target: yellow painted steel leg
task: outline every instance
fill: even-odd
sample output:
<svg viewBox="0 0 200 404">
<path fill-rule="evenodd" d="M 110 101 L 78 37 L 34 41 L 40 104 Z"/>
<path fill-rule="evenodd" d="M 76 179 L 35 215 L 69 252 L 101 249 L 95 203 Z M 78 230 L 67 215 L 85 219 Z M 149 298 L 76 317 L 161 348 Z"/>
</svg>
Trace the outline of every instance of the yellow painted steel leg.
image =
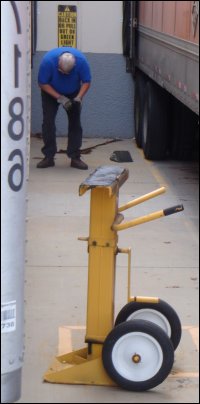
<svg viewBox="0 0 200 404">
<path fill-rule="evenodd" d="M 87 348 L 84 348 L 79 350 L 63 355 L 57 357 L 52 364 L 49 369 L 44 376 L 44 380 L 52 383 L 75 384 L 85 384 L 106 385 L 115 386 L 115 384 L 110 378 L 105 371 L 102 363 L 101 356 L 101 351 L 95 359 L 91 359 Z"/>
<path fill-rule="evenodd" d="M 88 292 L 87 317 L 86 337 L 86 341 L 103 342 L 108 333 L 110 332 L 113 326 L 114 303 L 115 269 L 115 264 L 117 244 L 117 237 L 116 232 L 110 229 L 117 212 L 117 195 L 110 196 L 107 188 L 94 188 L 91 192 L 90 225 L 89 250 Z"/>
</svg>

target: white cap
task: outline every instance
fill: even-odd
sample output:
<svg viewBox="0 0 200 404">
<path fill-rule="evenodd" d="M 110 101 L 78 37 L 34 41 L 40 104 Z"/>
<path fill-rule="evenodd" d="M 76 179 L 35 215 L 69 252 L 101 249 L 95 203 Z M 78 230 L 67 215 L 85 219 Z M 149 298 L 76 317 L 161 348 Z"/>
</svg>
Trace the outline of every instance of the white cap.
<svg viewBox="0 0 200 404">
<path fill-rule="evenodd" d="M 66 74 L 70 73 L 70 72 L 73 68 L 75 64 L 75 58 L 71 53 L 65 52 L 67 53 L 63 53 L 59 58 L 59 64 L 58 62 L 59 67 L 59 70 Z"/>
</svg>

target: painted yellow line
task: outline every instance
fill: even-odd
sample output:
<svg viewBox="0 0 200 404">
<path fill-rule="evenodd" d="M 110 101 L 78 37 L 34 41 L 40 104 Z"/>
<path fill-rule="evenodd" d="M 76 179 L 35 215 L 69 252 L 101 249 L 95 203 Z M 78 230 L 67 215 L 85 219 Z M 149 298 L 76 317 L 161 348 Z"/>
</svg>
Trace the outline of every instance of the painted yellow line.
<svg viewBox="0 0 200 404">
<path fill-rule="evenodd" d="M 58 340 L 59 338 L 58 347 L 58 355 L 67 354 L 65 353 L 72 352 L 73 348 L 72 347 L 72 330 L 85 330 L 86 328 L 86 326 L 80 325 L 81 326 L 76 325 L 74 326 L 60 326 L 58 332 Z"/>
<path fill-rule="evenodd" d="M 66 328 L 73 330 L 82 330 L 86 329 L 86 326 L 82 325 L 78 326 L 79 325 L 76 325 L 72 326 L 63 326 Z"/>
<path fill-rule="evenodd" d="M 157 169 L 154 165 L 153 167 L 153 162 L 148 160 L 144 158 L 144 155 L 142 150 L 138 150 L 141 155 L 144 162 L 149 168 L 149 169 L 156 180 L 160 186 L 165 186 L 166 188 L 170 188 L 170 186 L 168 182 L 166 180 L 160 173 L 159 169 Z"/>
<path fill-rule="evenodd" d="M 199 349 L 199 327 L 189 326 L 183 326 L 182 328 L 183 330 L 187 330 L 190 334 L 194 344 L 195 344 L 195 345 L 198 351 Z"/>
<path fill-rule="evenodd" d="M 152 174 L 157 182 L 158 182 L 159 186 L 163 186 L 167 188 L 166 190 L 170 189 L 171 188 L 170 184 L 162 174 L 161 176 L 159 169 L 158 169 L 155 167 L 153 162 L 148 160 L 144 158 L 144 155 L 142 150 L 138 150 L 144 162 L 148 167 L 148 169 Z M 194 226 L 192 222 L 184 217 L 183 222 L 188 231 L 191 233 L 191 236 L 196 243 L 199 241 L 198 236 L 194 230 Z"/>
<path fill-rule="evenodd" d="M 85 330 L 87 326 L 81 325 L 70 325 L 68 326 L 63 326 L 59 327 L 59 342 L 58 351 L 59 355 L 63 353 L 71 352 L 72 350 L 72 338 L 71 334 L 72 330 Z M 187 325 L 182 327 L 183 330 L 188 331 L 192 339 L 194 344 L 199 351 L 199 327 L 198 327 Z"/>
<path fill-rule="evenodd" d="M 198 233 L 196 231 L 195 224 L 193 224 L 193 222 L 186 219 L 184 219 L 184 224 L 188 232 L 190 232 L 190 235 L 194 242 L 198 245 L 199 241 Z"/>
<path fill-rule="evenodd" d="M 58 355 L 62 355 L 72 351 L 72 340 L 71 331 L 69 328 L 60 326 L 62 327 L 59 327 L 59 338 L 58 351 Z"/>
<path fill-rule="evenodd" d="M 163 176 L 162 176 L 157 168 L 152 166 L 152 164 L 150 164 L 150 169 L 157 182 L 161 185 L 161 183 L 163 187 L 164 185 L 168 190 L 170 187 L 170 185 Z"/>
<path fill-rule="evenodd" d="M 197 372 L 176 372 L 178 373 L 170 374 L 169 377 L 172 378 L 197 378 L 199 377 L 199 373 Z"/>
</svg>

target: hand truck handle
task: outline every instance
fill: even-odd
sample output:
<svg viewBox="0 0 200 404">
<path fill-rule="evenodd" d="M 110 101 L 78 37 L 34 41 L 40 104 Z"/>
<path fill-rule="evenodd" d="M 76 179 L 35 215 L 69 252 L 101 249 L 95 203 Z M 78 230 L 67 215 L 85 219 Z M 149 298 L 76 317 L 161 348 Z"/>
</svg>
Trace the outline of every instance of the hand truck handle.
<svg viewBox="0 0 200 404">
<path fill-rule="evenodd" d="M 162 210 L 151 213 L 147 215 L 136 218 L 130 221 L 118 224 L 117 220 L 116 222 L 115 220 L 112 226 L 112 230 L 117 231 L 123 230 L 143 223 L 157 219 L 171 214 L 180 212 L 180 211 L 184 210 L 184 209 L 183 205 L 176 205 L 176 206 Z"/>
<path fill-rule="evenodd" d="M 121 212 L 125 210 L 135 206 L 146 201 L 159 195 L 167 191 L 165 187 L 161 187 L 161 188 L 155 190 L 149 193 L 135 199 L 123 205 L 118 208 L 118 212 Z"/>
<path fill-rule="evenodd" d="M 177 213 L 184 210 L 184 206 L 182 205 L 178 205 L 168 208 L 164 209 L 163 212 L 164 216 L 170 215 L 176 213 Z"/>
</svg>

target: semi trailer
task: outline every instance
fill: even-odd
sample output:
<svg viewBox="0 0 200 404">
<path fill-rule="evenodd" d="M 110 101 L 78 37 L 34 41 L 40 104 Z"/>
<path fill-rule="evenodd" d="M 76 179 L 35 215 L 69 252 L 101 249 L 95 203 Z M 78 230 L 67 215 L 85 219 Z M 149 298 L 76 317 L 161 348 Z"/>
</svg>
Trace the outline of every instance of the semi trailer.
<svg viewBox="0 0 200 404">
<path fill-rule="evenodd" d="M 123 1 L 123 53 L 126 58 L 126 70 L 132 74 L 135 84 L 134 105 L 135 138 L 137 146 L 143 149 L 145 158 L 153 160 L 160 160 L 167 158 L 187 160 L 196 157 L 198 137 L 199 111 L 199 1 Z"/>
</svg>

